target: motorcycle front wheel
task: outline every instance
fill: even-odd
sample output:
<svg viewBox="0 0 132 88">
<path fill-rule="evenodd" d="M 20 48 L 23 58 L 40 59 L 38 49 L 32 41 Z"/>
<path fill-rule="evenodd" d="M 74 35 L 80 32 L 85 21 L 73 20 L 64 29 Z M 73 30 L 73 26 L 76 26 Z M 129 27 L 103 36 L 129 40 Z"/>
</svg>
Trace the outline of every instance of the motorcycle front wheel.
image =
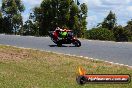
<svg viewBox="0 0 132 88">
<path fill-rule="evenodd" d="M 73 43 L 73 45 L 77 46 L 75 47 L 80 47 L 81 46 L 81 42 L 79 40 L 75 40 Z"/>
</svg>

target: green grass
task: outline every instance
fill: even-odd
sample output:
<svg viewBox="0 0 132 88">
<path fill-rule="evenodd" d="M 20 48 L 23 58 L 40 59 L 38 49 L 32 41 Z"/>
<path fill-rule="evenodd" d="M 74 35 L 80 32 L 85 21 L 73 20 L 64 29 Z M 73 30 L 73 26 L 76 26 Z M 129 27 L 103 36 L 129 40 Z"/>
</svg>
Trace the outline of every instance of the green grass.
<svg viewBox="0 0 132 88">
<path fill-rule="evenodd" d="M 76 57 L 72 57 L 64 55 L 57 54 L 39 51 L 38 50 L 22 49 L 11 47 L 4 46 L 0 46 L 0 88 L 130 88 L 132 87 L 132 83 L 128 84 L 87 84 L 83 86 L 78 85 L 76 82 L 76 77 L 78 74 L 78 67 L 80 66 L 84 67 L 87 71 L 88 74 L 93 74 L 91 73 L 98 74 L 130 74 L 132 77 L 132 68 L 130 68 L 123 66 L 114 65 L 100 61 L 96 61 L 88 59 L 89 60 L 87 60 L 83 58 Z"/>
</svg>

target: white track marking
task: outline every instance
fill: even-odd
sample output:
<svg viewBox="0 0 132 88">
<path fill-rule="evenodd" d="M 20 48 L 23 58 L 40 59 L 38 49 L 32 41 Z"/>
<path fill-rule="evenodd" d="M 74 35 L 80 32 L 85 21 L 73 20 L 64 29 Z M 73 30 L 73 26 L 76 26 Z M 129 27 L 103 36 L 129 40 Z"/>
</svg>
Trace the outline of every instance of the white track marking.
<svg viewBox="0 0 132 88">
<path fill-rule="evenodd" d="M 22 47 L 14 46 L 8 45 L 4 45 L 6 46 L 15 47 L 16 48 L 25 49 L 38 50 L 44 52 L 42 51 L 46 52 L 50 52 L 56 54 L 64 55 L 78 57 L 92 60 L 101 61 L 115 65 L 124 66 L 131 68 L 132 68 L 132 66 L 127 65 L 123 64 L 117 63 L 112 62 L 103 60 L 91 58 L 83 56 L 79 56 L 75 55 L 67 54 L 55 52 L 44 50 L 35 49 Z M 2 45 L 1 43 L 0 45 Z"/>
</svg>

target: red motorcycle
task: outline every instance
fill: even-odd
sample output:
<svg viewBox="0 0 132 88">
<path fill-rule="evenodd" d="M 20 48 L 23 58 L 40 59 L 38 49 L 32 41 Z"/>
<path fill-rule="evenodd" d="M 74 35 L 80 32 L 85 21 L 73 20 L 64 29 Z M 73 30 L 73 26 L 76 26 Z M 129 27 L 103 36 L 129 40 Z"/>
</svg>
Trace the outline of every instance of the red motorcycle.
<svg viewBox="0 0 132 88">
<path fill-rule="evenodd" d="M 61 47 L 63 43 L 64 44 L 72 44 L 76 46 L 74 47 L 80 47 L 81 46 L 81 42 L 76 38 L 75 37 L 73 33 L 74 32 L 70 30 L 66 30 L 67 34 L 65 38 L 60 39 L 59 34 L 60 36 L 60 31 L 58 30 L 54 30 L 56 31 L 49 31 L 49 36 L 50 36 L 52 41 L 56 44 L 57 44 L 57 46 Z"/>
</svg>

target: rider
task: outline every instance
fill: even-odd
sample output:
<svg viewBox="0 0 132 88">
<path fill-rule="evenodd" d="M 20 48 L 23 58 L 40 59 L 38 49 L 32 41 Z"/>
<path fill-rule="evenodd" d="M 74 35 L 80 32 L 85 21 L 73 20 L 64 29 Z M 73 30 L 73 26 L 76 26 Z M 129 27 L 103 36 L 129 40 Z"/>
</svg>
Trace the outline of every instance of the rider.
<svg viewBox="0 0 132 88">
<path fill-rule="evenodd" d="M 61 40 L 67 37 L 68 33 L 67 29 L 63 27 L 62 29 L 59 27 L 57 27 L 54 32 L 55 39 L 56 41 Z"/>
<path fill-rule="evenodd" d="M 61 39 L 66 38 L 67 34 L 67 29 L 65 27 L 64 29 L 60 31 L 60 36 L 59 37 L 63 38 Z"/>
</svg>

